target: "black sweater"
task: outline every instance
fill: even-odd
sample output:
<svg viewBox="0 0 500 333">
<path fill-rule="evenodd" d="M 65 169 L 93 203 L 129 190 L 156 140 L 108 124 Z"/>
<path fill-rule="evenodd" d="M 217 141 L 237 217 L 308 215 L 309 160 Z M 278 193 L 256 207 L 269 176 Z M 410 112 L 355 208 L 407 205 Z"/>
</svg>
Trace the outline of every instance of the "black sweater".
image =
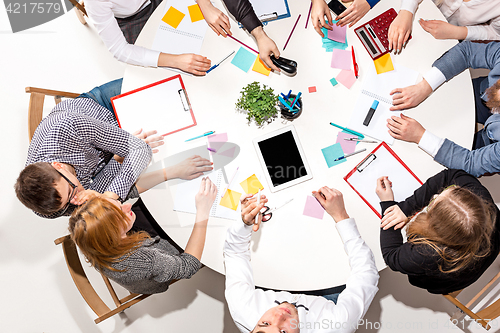
<svg viewBox="0 0 500 333">
<path fill-rule="evenodd" d="M 250 32 L 257 27 L 262 25 L 261 21 L 257 17 L 249 0 L 223 0 L 225 4 L 228 11 L 233 15 L 235 19 L 243 25 L 248 32 Z M 259 0 L 262 1 L 267 1 L 265 0 Z"/>
<path fill-rule="evenodd" d="M 500 214 L 495 204 L 497 216 L 492 237 L 492 245 L 490 255 L 480 259 L 472 265 L 454 273 L 442 273 L 439 269 L 440 257 L 429 245 L 420 244 L 403 243 L 401 229 L 390 228 L 386 230 L 381 229 L 380 238 L 381 249 L 385 262 L 391 269 L 408 275 L 409 282 L 415 286 L 426 289 L 431 293 L 438 294 L 444 294 L 460 290 L 470 285 L 477 280 L 496 258 L 500 249 Z M 438 194 L 445 188 L 451 185 L 457 185 L 467 189 L 486 200 L 494 204 L 492 197 L 485 187 L 473 176 L 461 170 L 447 169 L 430 178 L 407 199 L 397 204 L 406 216 L 410 216 L 427 206 L 434 194 Z M 381 202 L 382 214 L 389 207 L 397 203 L 393 201 Z"/>
</svg>

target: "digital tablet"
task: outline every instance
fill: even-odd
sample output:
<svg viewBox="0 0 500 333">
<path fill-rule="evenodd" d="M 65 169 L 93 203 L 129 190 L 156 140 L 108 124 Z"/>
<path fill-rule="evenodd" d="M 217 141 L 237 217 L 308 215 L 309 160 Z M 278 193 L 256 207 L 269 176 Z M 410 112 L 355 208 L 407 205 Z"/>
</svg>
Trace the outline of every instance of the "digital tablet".
<svg viewBox="0 0 500 333">
<path fill-rule="evenodd" d="M 264 170 L 264 174 L 271 192 L 275 192 L 302 182 L 312 178 L 312 174 L 304 153 L 294 126 L 290 125 L 276 131 L 261 136 L 254 139 L 253 143 L 262 166 Z"/>
</svg>

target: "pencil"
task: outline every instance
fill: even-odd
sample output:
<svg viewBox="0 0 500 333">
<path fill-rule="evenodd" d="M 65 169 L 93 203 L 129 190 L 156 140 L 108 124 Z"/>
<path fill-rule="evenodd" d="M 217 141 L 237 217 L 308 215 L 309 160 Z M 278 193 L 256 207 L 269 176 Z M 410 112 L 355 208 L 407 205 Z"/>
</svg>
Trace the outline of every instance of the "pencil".
<svg viewBox="0 0 500 333">
<path fill-rule="evenodd" d="M 301 16 L 301 15 L 300 13 L 296 21 L 288 38 L 283 48 L 283 50 L 285 50 L 288 43 L 292 35 L 299 20 Z"/>
<path fill-rule="evenodd" d="M 309 19 L 312 7 L 312 0 L 311 2 L 307 18 L 306 19 L 305 29 L 307 29 Z"/>
<path fill-rule="evenodd" d="M 256 53 L 259 54 L 259 52 L 245 44 L 234 37 L 228 34 L 227 36 L 239 43 Z"/>
</svg>

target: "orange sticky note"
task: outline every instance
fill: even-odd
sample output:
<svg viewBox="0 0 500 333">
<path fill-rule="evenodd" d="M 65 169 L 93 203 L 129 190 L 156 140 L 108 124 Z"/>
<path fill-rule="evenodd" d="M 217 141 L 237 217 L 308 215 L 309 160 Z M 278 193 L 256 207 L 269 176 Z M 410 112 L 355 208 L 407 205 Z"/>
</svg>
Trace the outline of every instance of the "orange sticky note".
<svg viewBox="0 0 500 333">
<path fill-rule="evenodd" d="M 378 75 L 379 74 L 380 74 L 394 70 L 394 67 L 390 56 L 390 52 L 373 61 L 376 69 Z"/>
<path fill-rule="evenodd" d="M 240 183 L 240 184 L 246 194 L 255 194 L 260 190 L 258 189 L 263 190 L 264 188 L 263 186 L 258 179 L 254 173 L 253 175 L 247 178 L 247 179 Z"/>
<path fill-rule="evenodd" d="M 239 200 L 242 194 L 238 192 L 228 189 L 226 193 L 223 197 L 220 202 L 220 205 L 236 211 L 237 208 L 239 203 Z"/>
<path fill-rule="evenodd" d="M 263 62 L 260 58 L 260 55 L 258 55 L 254 63 L 252 70 L 256 72 L 260 73 L 264 75 L 269 76 L 269 74 L 271 70 L 271 68 L 268 68 Z"/>
<path fill-rule="evenodd" d="M 176 29 L 181 22 L 185 15 L 184 13 L 183 13 L 171 6 L 166 13 L 162 19 L 162 21 Z"/>
<path fill-rule="evenodd" d="M 193 23 L 204 19 L 204 17 L 198 4 L 193 5 L 189 6 L 188 5 L 188 9 L 191 20 Z"/>
</svg>

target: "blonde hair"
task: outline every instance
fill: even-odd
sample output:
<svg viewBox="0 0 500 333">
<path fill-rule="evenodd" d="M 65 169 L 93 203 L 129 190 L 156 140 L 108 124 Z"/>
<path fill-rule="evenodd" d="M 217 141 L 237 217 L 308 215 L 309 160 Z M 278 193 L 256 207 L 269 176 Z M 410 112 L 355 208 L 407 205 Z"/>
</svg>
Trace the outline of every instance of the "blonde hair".
<svg viewBox="0 0 500 333">
<path fill-rule="evenodd" d="M 417 215 L 407 228 L 408 242 L 415 244 L 424 244 L 430 246 L 440 257 L 439 270 L 444 273 L 456 272 L 474 264 L 477 260 L 486 256 L 490 253 L 491 241 L 496 215 L 496 211 L 491 203 L 484 200 L 477 195 L 466 189 L 458 187 L 453 187 L 440 195 L 440 199 L 429 203 L 428 210 Z"/>
<path fill-rule="evenodd" d="M 104 198 L 94 197 L 86 202 L 75 211 L 70 218 L 69 223 L 69 229 L 72 239 L 85 256 L 88 262 L 93 266 L 97 268 L 103 267 L 115 271 L 119 271 L 111 267 L 111 264 L 121 261 L 125 255 L 129 255 L 135 251 L 149 235 L 143 231 L 135 233 L 129 233 L 126 238 L 122 238 L 122 232 L 127 226 L 127 215 L 116 206 Z"/>
</svg>

